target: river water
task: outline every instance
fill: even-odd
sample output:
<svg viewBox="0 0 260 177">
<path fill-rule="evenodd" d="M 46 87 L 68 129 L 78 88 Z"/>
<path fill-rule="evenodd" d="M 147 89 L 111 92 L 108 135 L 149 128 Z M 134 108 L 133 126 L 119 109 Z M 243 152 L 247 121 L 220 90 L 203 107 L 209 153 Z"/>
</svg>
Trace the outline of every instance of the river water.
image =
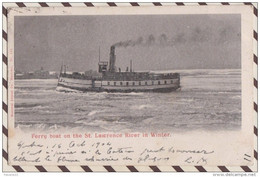
<svg viewBox="0 0 260 177">
<path fill-rule="evenodd" d="M 241 128 L 241 70 L 180 70 L 181 78 L 181 90 L 169 93 L 93 93 L 95 92 L 84 93 L 76 91 L 70 92 L 62 92 L 56 90 L 57 80 L 48 79 L 30 80 L 15 80 L 15 126 L 25 131 L 34 129 L 48 131 L 62 130 L 75 131 L 122 132 L 136 132 L 153 131 L 176 132 L 196 130 L 218 131 L 219 130 L 237 130 Z"/>
</svg>

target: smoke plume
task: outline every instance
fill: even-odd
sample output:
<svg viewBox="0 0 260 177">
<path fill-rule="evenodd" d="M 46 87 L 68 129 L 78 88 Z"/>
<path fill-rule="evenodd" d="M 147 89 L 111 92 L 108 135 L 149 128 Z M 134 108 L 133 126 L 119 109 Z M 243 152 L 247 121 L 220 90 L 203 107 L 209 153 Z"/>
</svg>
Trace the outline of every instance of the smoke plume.
<svg viewBox="0 0 260 177">
<path fill-rule="evenodd" d="M 149 47 L 150 46 L 162 46 L 160 47 L 173 46 L 174 44 L 174 39 L 168 39 L 168 37 L 164 34 L 163 34 L 158 37 L 153 36 L 155 35 L 150 35 L 147 37 L 146 38 L 140 37 L 138 39 L 134 40 L 130 40 L 118 42 L 112 45 L 115 47 L 133 47 L 138 45 L 139 46 Z"/>
<path fill-rule="evenodd" d="M 217 42 L 222 43 L 226 41 L 227 37 L 227 36 L 236 35 L 239 37 L 240 34 L 233 34 L 235 30 L 231 27 L 227 26 L 228 27 L 217 29 L 219 30 L 214 32 L 216 33 L 212 33 L 213 29 L 209 27 L 200 28 L 200 27 L 193 28 L 186 32 L 179 31 L 178 33 L 173 36 L 170 37 L 165 34 L 162 34 L 158 36 L 151 35 L 144 37 L 140 37 L 135 40 L 130 40 L 118 42 L 113 45 L 115 47 L 133 47 L 138 45 L 139 46 L 148 47 L 152 46 L 165 47 L 170 47 L 184 44 L 189 43 L 193 43 L 200 44 L 204 42 L 213 42 L 213 43 Z"/>
</svg>

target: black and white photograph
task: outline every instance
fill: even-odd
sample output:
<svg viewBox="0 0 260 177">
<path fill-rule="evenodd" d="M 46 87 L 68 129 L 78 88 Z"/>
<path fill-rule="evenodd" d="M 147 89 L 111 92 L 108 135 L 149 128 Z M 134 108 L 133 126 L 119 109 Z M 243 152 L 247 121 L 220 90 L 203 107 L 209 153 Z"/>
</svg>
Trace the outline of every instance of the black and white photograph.
<svg viewBox="0 0 260 177">
<path fill-rule="evenodd" d="M 14 43 L 15 91 L 15 126 L 21 129 L 85 129 L 93 131 L 109 131 L 113 132 L 136 131 L 165 131 L 170 132 L 202 129 L 211 131 L 226 130 L 239 130 L 241 126 L 241 16 L 237 14 L 190 14 L 188 15 L 112 15 L 58 16 L 20 16 L 14 18 Z"/>
</svg>

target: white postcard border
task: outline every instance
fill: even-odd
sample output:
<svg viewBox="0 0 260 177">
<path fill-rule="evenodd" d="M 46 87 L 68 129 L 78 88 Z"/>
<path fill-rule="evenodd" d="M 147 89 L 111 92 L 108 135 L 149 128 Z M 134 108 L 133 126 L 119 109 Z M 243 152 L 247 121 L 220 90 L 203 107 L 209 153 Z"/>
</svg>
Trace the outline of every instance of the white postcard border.
<svg viewBox="0 0 260 177">
<path fill-rule="evenodd" d="M 76 171 L 81 171 L 81 168 L 75 168 L 72 166 L 67 167 L 63 166 L 51 167 L 35 166 L 9 166 L 6 159 L 8 151 L 7 148 L 8 135 L 11 136 L 7 129 L 8 125 L 7 120 L 8 113 L 10 114 L 11 110 L 9 111 L 7 106 L 11 104 L 9 101 L 7 104 L 7 95 L 8 89 L 12 88 L 12 84 L 11 86 L 7 84 L 11 76 L 7 77 L 7 59 L 8 57 L 8 65 L 9 63 L 9 59 L 12 57 L 9 53 L 7 57 L 7 42 L 8 41 L 7 24 L 8 17 L 3 11 L 3 64 L 2 62 L 3 68 L 3 124 L 2 128 L 3 136 L 3 166 L 4 171 L 42 171 L 44 169 L 47 171 L 75 171 L 74 169 L 78 169 Z M 196 166 L 192 167 L 187 166 L 183 167 L 173 166 L 175 167 L 153 166 L 144 167 L 134 166 L 135 167 L 127 166 L 128 167 L 122 166 L 102 166 L 102 168 L 92 167 L 87 168 L 81 166 L 82 171 L 114 171 L 131 171 L 135 169 L 138 171 L 181 171 L 180 168 L 184 171 L 227 171 L 257 171 L 257 147 L 255 147 L 254 155 L 255 156 L 254 161 L 255 161 L 254 166 L 246 167 L 248 166 L 234 167 L 228 167 L 218 166 L 213 168 L 209 167 Z M 254 16 L 253 34 L 252 38 L 254 42 L 253 53 L 252 60 L 254 60 L 253 72 L 254 78 L 252 78 L 252 84 L 254 87 L 253 91 L 254 93 L 253 100 L 254 98 L 252 107 L 254 107 L 253 115 L 254 119 L 254 128 L 253 128 L 255 136 L 254 141 L 255 146 L 257 145 L 257 81 L 257 27 L 256 23 L 257 19 L 257 16 Z M 23 7 L 23 5 L 27 7 L 42 7 L 42 4 L 32 3 L 3 3 L 3 10 L 12 7 Z M 85 5 L 86 6 L 90 5 L 99 6 L 104 6 L 104 4 L 94 3 L 87 4 L 81 3 L 70 3 L 66 4 L 58 3 L 45 3 L 49 6 L 71 6 L 76 7 Z M 107 4 L 107 6 L 112 7 L 116 4 L 117 6 L 126 5 L 133 6 L 133 4 L 115 3 L 111 5 Z M 257 5 L 255 2 L 252 6 L 252 10 L 255 11 L 257 9 Z M 186 5 L 192 5 L 187 3 L 182 3 Z M 145 4 L 142 5 L 147 6 L 147 4 L 143 3 Z M 225 5 L 220 3 L 219 3 L 219 5 Z M 200 5 L 204 5 L 206 4 L 197 4 Z M 139 5 L 142 3 L 136 3 Z M 156 5 L 155 3 L 150 5 Z M 212 3 L 215 5 L 217 3 Z M 162 5 L 163 3 L 158 4 Z M 209 3 L 206 5 L 210 5 Z"/>
</svg>

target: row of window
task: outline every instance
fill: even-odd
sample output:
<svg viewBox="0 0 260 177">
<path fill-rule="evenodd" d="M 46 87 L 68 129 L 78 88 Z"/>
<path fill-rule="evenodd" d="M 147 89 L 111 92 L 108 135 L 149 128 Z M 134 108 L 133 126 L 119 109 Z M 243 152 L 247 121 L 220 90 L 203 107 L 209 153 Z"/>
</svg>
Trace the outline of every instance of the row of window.
<svg viewBox="0 0 260 177">
<path fill-rule="evenodd" d="M 161 81 L 156 81 L 152 81 L 152 85 L 156 84 L 154 83 L 157 82 L 159 86 L 161 83 Z M 132 82 L 132 85 L 135 86 L 136 84 L 136 82 Z M 137 83 L 140 85 L 142 85 L 142 82 L 140 81 Z M 123 82 L 119 82 L 119 83 L 122 87 L 123 83 Z M 144 85 L 148 85 L 149 84 L 145 81 Z M 126 86 L 130 85 L 129 84 L 129 82 L 126 82 Z M 115 87 L 117 84 L 117 82 L 112 83 L 114 84 Z M 164 84 L 167 84 L 167 81 L 164 81 Z M 110 82 L 107 82 L 107 85 L 110 85 Z M 171 84 L 173 84 L 173 80 L 171 80 Z"/>
</svg>

